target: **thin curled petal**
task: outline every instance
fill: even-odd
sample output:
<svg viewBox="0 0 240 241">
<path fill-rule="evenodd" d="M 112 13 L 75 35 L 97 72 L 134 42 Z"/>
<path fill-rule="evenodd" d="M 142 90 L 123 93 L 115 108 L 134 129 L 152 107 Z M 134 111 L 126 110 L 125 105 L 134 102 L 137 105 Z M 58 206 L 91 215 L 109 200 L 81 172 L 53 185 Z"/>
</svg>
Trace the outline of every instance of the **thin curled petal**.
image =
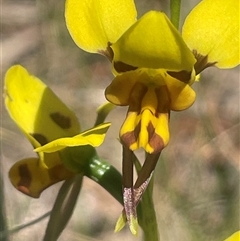
<svg viewBox="0 0 240 241">
<path fill-rule="evenodd" d="M 57 138 L 62 137 L 75 135 L 80 132 L 80 128 L 79 123 L 75 115 L 52 91 L 39 79 L 29 74 L 26 69 L 19 65 L 11 67 L 7 72 L 5 78 L 5 104 L 10 116 L 20 128 L 27 137 L 34 147 L 38 147 L 39 143 L 42 145 Z"/>
<path fill-rule="evenodd" d="M 36 152 L 44 152 L 49 153 L 58 151 L 63 149 L 67 147 L 80 146 L 90 145 L 94 147 L 96 147 L 102 144 L 104 140 L 106 132 L 110 126 L 110 123 L 105 123 L 86 131 L 78 135 L 71 137 L 60 138 L 53 141 L 35 149 Z"/>
<path fill-rule="evenodd" d="M 96 126 L 103 123 L 104 122 L 106 118 L 109 114 L 115 107 L 115 105 L 109 102 L 107 102 L 98 107 L 97 112 L 97 116 L 94 126 Z"/>
<path fill-rule="evenodd" d="M 151 11 L 147 13 L 125 32 L 117 42 L 111 46 L 114 53 L 114 63 L 122 62 L 134 67 L 139 67 L 159 69 L 160 68 L 175 71 L 179 71 L 184 70 L 191 71 L 196 61 L 192 53 L 183 40 L 181 36 L 164 13 L 155 11 Z"/>
<path fill-rule="evenodd" d="M 136 20 L 136 15 L 137 15 L 134 2 L 133 0 L 120 0 L 122 1 L 114 0 L 100 0 L 67 0 L 66 5 L 65 15 L 67 27 L 73 39 L 78 46 L 85 51 L 95 53 L 104 51 L 108 48 L 108 43 L 115 43 L 125 30 L 126 31 Z"/>
<path fill-rule="evenodd" d="M 216 63 L 215 65 L 220 68 L 232 68 L 236 66 L 240 63 L 240 55 L 239 26 L 239 0 L 203 0 L 195 7 L 187 17 L 183 26 L 182 33 L 184 39 L 190 48 L 197 51 L 197 53 L 203 56 L 207 56 L 208 63 Z"/>
</svg>

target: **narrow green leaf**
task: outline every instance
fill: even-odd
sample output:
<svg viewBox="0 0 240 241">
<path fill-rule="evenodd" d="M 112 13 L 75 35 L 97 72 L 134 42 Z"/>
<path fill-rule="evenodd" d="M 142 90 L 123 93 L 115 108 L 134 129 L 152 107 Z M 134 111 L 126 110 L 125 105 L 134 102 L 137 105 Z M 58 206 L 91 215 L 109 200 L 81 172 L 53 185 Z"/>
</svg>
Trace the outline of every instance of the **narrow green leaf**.
<svg viewBox="0 0 240 241">
<path fill-rule="evenodd" d="M 23 229 L 33 225 L 40 222 L 41 221 L 49 216 L 50 216 L 51 212 L 50 210 L 49 212 L 48 212 L 37 218 L 27 223 L 21 224 L 11 228 L 12 229 L 5 230 L 0 232 L 0 240 L 3 241 L 4 241 L 4 238 L 17 232 Z"/>
<path fill-rule="evenodd" d="M 3 185 L 2 174 L 0 177 L 0 240 L 4 241 L 8 241 L 9 240 L 8 238 L 7 225 L 6 218 L 5 207 L 4 196 L 3 189 Z M 2 169 L 0 164 L 0 166 L 0 172 Z"/>
<path fill-rule="evenodd" d="M 81 189 L 82 184 L 83 174 L 81 173 L 75 176 L 71 179 L 65 181 L 60 190 L 57 197 L 53 208 L 51 214 L 47 227 L 45 234 L 44 241 L 56 241 L 67 224 L 72 215 L 76 203 Z"/>
<path fill-rule="evenodd" d="M 122 177 L 118 170 L 107 162 L 101 159 L 96 155 L 95 157 L 90 160 L 88 167 L 88 169 L 85 174 L 87 176 L 96 182 L 100 185 L 113 196 L 116 200 L 122 204 L 123 204 L 122 189 Z"/>
</svg>

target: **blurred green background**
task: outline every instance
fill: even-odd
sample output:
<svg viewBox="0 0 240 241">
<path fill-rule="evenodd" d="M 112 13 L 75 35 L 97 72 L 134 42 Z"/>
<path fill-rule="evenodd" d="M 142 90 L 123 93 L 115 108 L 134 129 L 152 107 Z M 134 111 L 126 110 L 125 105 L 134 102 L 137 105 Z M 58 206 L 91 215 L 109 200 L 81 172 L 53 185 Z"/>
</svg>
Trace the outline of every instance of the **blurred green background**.
<svg viewBox="0 0 240 241">
<path fill-rule="evenodd" d="M 194 105 L 186 111 L 171 114 L 171 140 L 168 146 L 163 152 L 155 172 L 154 199 L 158 222 L 161 241 L 221 241 L 235 231 L 240 229 L 239 220 L 239 146 L 240 142 L 239 127 L 239 67 L 232 70 L 219 70 L 215 68 L 210 68 L 203 73 L 200 81 L 193 86 L 197 93 L 197 99 Z M 79 119 L 83 130 L 93 126 L 96 115 L 96 108 L 105 101 L 104 94 L 104 89 L 111 81 L 113 77 L 110 70 L 110 63 L 102 56 L 85 53 L 76 46 L 69 35 L 64 22 L 64 0 L 5 0 L 1 5 L 1 25 L 2 35 L 1 72 L 2 80 L 7 69 L 14 64 L 21 64 L 33 74 L 40 78 L 75 112 Z M 8 178 L 8 172 L 11 166 L 18 160 L 35 155 L 30 144 L 18 129 L 6 112 L 3 101 L 1 101 L 1 193 L 2 219 L 0 225 L 2 230 L 5 226 L 10 230 L 21 224 L 25 224 L 43 215 L 51 209 L 61 183 L 45 190 L 39 199 L 33 199 L 24 195 L 13 188 Z M 76 208 L 71 220 L 59 239 L 61 241 L 69 240 L 114 241 L 123 240 L 127 241 L 141 240 L 141 234 L 137 238 L 132 236 L 127 228 L 116 234 L 113 233 L 115 223 L 122 210 L 120 204 L 98 185 L 85 178 L 82 191 Z M 113 123 L 107 135 L 104 145 L 98 148 L 98 154 L 121 171 L 121 147 L 118 141 L 118 131 L 124 119 L 127 108 L 117 107 L 110 115 L 107 120 Z M 7 240 L 14 241 L 37 241 L 43 238 L 48 219 L 45 218 L 35 224 L 10 234 Z M 135 0 L 139 16 L 151 9 L 161 10 L 169 14 L 169 0 Z M 191 0 L 186 0 L 182 2 L 181 24 L 191 9 L 199 1 Z M 144 154 L 139 150 L 138 155 Z M 3 93 L 3 80 L 1 85 Z"/>
</svg>

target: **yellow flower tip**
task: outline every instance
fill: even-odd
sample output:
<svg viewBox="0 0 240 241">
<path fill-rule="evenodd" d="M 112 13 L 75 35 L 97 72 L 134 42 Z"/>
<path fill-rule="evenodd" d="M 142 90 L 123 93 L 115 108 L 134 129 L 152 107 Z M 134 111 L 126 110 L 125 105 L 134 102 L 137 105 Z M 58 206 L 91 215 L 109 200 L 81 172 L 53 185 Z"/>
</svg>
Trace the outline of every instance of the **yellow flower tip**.
<svg viewBox="0 0 240 241">
<path fill-rule="evenodd" d="M 148 143 L 145 148 L 145 151 L 150 154 L 153 154 L 151 153 L 155 152 L 154 148 Z M 164 148 L 160 148 L 161 150 Z M 159 151 L 158 150 L 158 152 L 159 152 Z"/>
<path fill-rule="evenodd" d="M 149 122 L 148 126 L 142 130 L 138 133 L 135 132 L 137 131 L 129 131 L 120 135 L 121 142 L 131 150 L 134 151 L 140 148 L 144 148 L 146 152 L 150 154 L 154 153 L 158 153 L 162 151 L 167 145 L 169 141 L 169 132 L 167 127 L 167 130 L 165 126 L 159 127 L 158 126 L 155 130 L 151 122 Z M 138 126 L 134 129 L 136 130 L 139 128 Z M 161 132 L 161 134 L 159 134 L 155 131 Z"/>
<path fill-rule="evenodd" d="M 207 56 L 208 63 L 214 63 L 219 68 L 232 68 L 240 64 L 240 54 L 239 17 L 239 0 L 214 0 L 214 4 L 212 0 L 204 0 L 199 3 L 190 13 L 187 17 L 183 26 L 182 33 L 183 38 L 191 50 L 196 50 L 201 56 Z"/>
<path fill-rule="evenodd" d="M 138 222 L 137 217 L 135 217 L 132 215 L 130 215 L 128 223 L 129 223 L 129 227 L 131 232 L 134 236 L 137 236 L 138 234 Z"/>
<path fill-rule="evenodd" d="M 240 239 L 240 231 L 238 231 L 236 232 L 226 239 L 223 241 L 239 241 Z"/>
<path fill-rule="evenodd" d="M 135 215 L 130 215 L 128 221 L 125 213 L 126 212 L 123 212 L 118 219 L 116 224 L 114 232 L 118 232 L 123 229 L 127 222 L 128 222 L 129 226 L 129 228 L 131 232 L 134 236 L 137 236 L 138 234 L 138 222 L 137 217 L 133 216 Z"/>
<path fill-rule="evenodd" d="M 129 146 L 130 151 L 131 150 L 132 151 L 137 151 L 135 150 L 139 149 L 139 144 L 136 142 L 132 144 Z M 126 143 L 126 141 L 123 142 Z"/>
<path fill-rule="evenodd" d="M 115 233 L 118 232 L 123 229 L 127 222 L 127 219 L 125 213 L 122 213 L 118 219 L 116 225 L 115 224 L 115 229 L 114 231 Z"/>
<path fill-rule="evenodd" d="M 114 43 L 123 33 L 127 29 L 136 21 L 136 16 L 137 14 L 134 2 L 133 0 L 120 0 L 122 1 L 114 0 L 111 1 L 107 0 L 80 0 L 67 0 L 66 5 L 65 12 L 66 24 L 71 36 L 77 45 L 82 49 L 88 52 L 95 53 L 103 53 L 104 55 L 109 54 L 107 48 L 108 50 L 109 43 Z"/>
</svg>

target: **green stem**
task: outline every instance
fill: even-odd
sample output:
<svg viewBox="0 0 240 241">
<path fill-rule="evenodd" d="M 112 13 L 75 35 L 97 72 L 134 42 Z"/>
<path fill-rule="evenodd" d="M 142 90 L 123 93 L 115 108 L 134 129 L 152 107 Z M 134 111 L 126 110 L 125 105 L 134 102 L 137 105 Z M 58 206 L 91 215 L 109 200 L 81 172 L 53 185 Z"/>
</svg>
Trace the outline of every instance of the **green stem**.
<svg viewBox="0 0 240 241">
<path fill-rule="evenodd" d="M 62 232 L 65 228 L 72 215 L 81 189 L 83 177 L 83 173 L 79 173 L 72 178 L 65 181 L 62 186 L 58 193 L 56 200 L 53 207 L 47 227 L 45 231 L 44 241 L 53 241 L 58 240 L 59 237 Z"/>
<path fill-rule="evenodd" d="M 22 224 L 14 227 L 8 230 L 2 231 L 0 233 L 0 240 L 3 241 L 5 237 L 8 237 L 6 236 L 11 235 L 23 229 L 40 222 L 41 221 L 49 216 L 50 216 L 51 212 L 50 210 L 49 212 L 48 212 L 37 218 L 25 224 Z"/>
<path fill-rule="evenodd" d="M 6 218 L 5 204 L 4 193 L 4 185 L 2 177 L 2 166 L 0 162 L 0 165 L 0 198 L 0 240 L 4 241 L 8 241 L 9 239 L 8 234 L 8 230 Z M 6 235 L 3 235 L 4 234 Z"/>
<path fill-rule="evenodd" d="M 179 28 L 179 24 L 180 12 L 181 4 L 181 0 L 171 0 L 170 4 L 171 16 L 171 21 L 176 28 L 177 29 Z"/>
<path fill-rule="evenodd" d="M 148 240 L 155 241 L 159 241 L 159 235 L 157 222 L 152 195 L 153 191 L 153 175 L 146 190 L 142 197 L 142 199 L 138 206 L 137 210 L 138 212 L 139 224 L 141 227 L 143 231 L 144 235 L 144 241 L 150 241 Z M 139 172 L 141 168 L 141 165 L 139 161 L 136 156 L 134 163 L 137 172 Z"/>
<path fill-rule="evenodd" d="M 140 224 L 144 233 L 144 241 L 150 241 L 148 240 L 155 241 L 159 241 L 159 235 L 157 222 L 152 195 L 151 188 L 152 190 L 153 182 L 153 176 L 152 178 L 147 189 L 142 198 L 141 204 L 140 207 L 142 214 L 139 221 Z"/>
</svg>

